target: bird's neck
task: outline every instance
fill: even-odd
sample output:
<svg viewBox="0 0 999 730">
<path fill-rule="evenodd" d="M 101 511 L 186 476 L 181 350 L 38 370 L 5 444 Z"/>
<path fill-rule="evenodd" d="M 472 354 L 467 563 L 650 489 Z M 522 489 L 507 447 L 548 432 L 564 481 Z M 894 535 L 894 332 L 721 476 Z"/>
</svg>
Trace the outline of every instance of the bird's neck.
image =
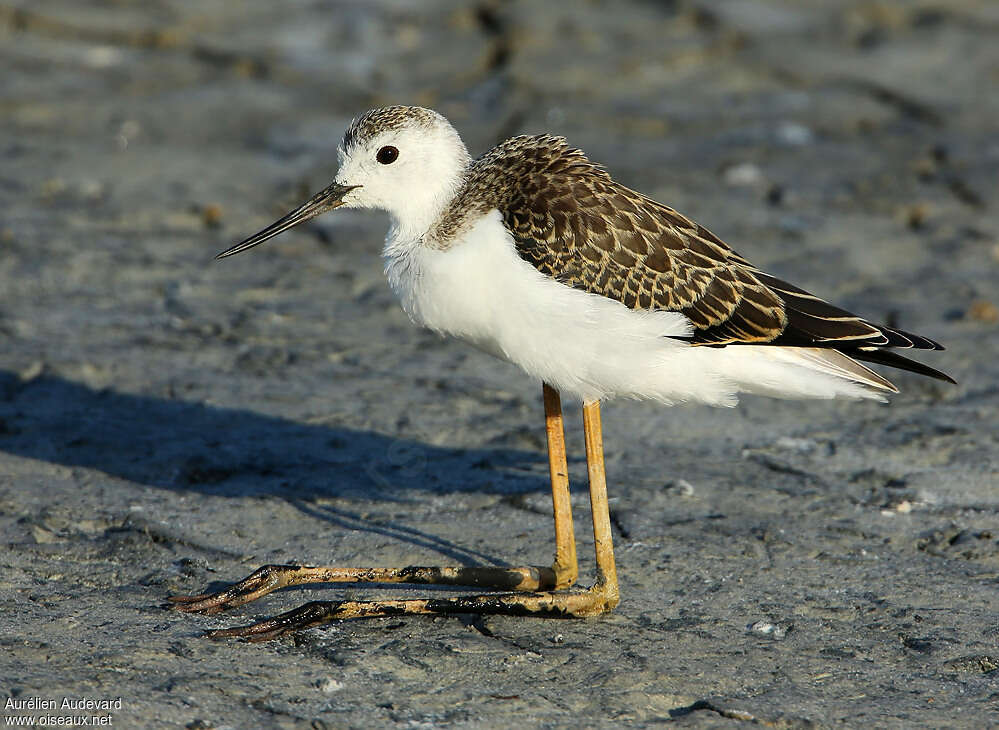
<svg viewBox="0 0 999 730">
<path fill-rule="evenodd" d="M 386 239 L 385 254 L 399 253 L 418 246 L 441 247 L 437 235 L 442 219 L 447 218 L 459 202 L 459 193 L 465 180 L 459 178 L 454 185 L 434 191 L 426 190 L 415 191 L 405 205 L 389 211 L 391 223 L 390 229 Z"/>
<path fill-rule="evenodd" d="M 439 219 L 443 211 L 447 206 L 447 202 L 429 198 L 422 201 L 420 205 L 415 205 L 399 212 L 390 212 L 391 225 L 386 241 L 386 247 L 390 245 L 394 248 L 415 246 L 420 244 Z"/>
</svg>

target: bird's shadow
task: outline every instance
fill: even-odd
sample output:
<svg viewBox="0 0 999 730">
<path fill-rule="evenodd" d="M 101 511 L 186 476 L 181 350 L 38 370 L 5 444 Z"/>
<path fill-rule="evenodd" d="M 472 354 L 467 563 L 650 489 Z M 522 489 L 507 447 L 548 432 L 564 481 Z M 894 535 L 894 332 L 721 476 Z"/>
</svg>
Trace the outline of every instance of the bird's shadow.
<svg viewBox="0 0 999 730">
<path fill-rule="evenodd" d="M 546 464 L 541 453 L 504 448 L 470 449 L 445 448 L 377 433 L 332 425 L 311 425 L 245 410 L 220 408 L 198 403 L 92 388 L 66 379 L 47 375 L 24 381 L 17 373 L 0 370 L 0 451 L 64 466 L 92 468 L 132 482 L 169 490 L 235 497 L 266 496 L 284 499 L 305 514 L 349 529 L 373 532 L 418 545 L 462 562 L 497 562 L 494 558 L 397 522 L 374 520 L 336 504 L 338 498 L 413 501 L 415 490 L 436 493 L 471 491 L 512 495 L 546 488 Z"/>
</svg>

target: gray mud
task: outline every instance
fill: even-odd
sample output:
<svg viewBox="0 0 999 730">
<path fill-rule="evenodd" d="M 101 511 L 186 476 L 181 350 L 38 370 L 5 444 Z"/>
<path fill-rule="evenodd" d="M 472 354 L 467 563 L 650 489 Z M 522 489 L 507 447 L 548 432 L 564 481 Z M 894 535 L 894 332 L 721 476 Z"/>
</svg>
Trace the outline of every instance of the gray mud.
<svg viewBox="0 0 999 730">
<path fill-rule="evenodd" d="M 453 4 L 444 2 L 5 2 L 0 7 L 0 558 L 0 679 L 4 700 L 123 699 L 109 714 L 114 727 L 594 727 L 610 725 L 984 727 L 999 718 L 999 218 L 999 5 L 988 2 L 686 2 Z M 300 561 L 344 565 L 546 563 L 553 549 L 539 387 L 507 364 L 410 326 L 379 270 L 384 216 L 335 213 L 245 255 L 216 264 L 210 257 L 329 182 L 342 129 L 354 114 L 385 102 L 430 104 L 450 117 L 475 154 L 514 132 L 561 132 L 621 180 L 695 217 L 761 266 L 858 312 L 945 342 L 930 362 L 957 377 L 958 388 L 902 373 L 893 403 L 790 403 L 749 398 L 735 411 L 612 402 L 603 412 L 622 601 L 615 614 L 592 620 L 397 618 L 341 623 L 262 645 L 204 640 L 202 631 L 280 612 L 310 599 L 371 595 L 359 587 L 290 589 L 218 618 L 164 611 L 165 596 L 220 587 L 264 563 Z M 571 407 L 569 440 L 584 581 L 592 569 L 578 411 Z M 5 709 L 6 717 L 82 713 Z M 393 589 L 375 595 L 422 595 L 426 590 Z"/>
</svg>

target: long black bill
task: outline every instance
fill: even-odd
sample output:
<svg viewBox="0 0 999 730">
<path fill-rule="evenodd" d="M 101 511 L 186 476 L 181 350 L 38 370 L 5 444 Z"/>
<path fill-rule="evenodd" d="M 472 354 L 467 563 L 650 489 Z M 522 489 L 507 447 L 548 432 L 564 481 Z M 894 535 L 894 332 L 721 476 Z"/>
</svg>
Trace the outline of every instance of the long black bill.
<svg viewBox="0 0 999 730">
<path fill-rule="evenodd" d="M 353 185 L 344 185 L 333 183 L 299 207 L 264 229 L 217 255 L 216 260 L 231 256 L 251 248 L 283 232 L 327 211 L 334 209 L 343 204 L 342 198 L 347 192 L 361 186 Z"/>
</svg>

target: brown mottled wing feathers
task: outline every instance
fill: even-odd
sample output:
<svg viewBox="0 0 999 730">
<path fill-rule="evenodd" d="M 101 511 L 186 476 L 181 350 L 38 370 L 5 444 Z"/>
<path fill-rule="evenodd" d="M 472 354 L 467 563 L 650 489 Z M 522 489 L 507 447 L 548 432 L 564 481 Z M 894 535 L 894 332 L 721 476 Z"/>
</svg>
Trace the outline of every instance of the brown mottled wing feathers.
<svg viewBox="0 0 999 730">
<path fill-rule="evenodd" d="M 834 347 L 858 358 L 882 347 L 941 348 L 931 340 L 872 324 L 755 268 L 709 231 L 670 208 L 614 182 L 606 172 L 556 136 L 514 137 L 477 160 L 454 210 L 499 209 L 516 242 L 518 254 L 542 272 L 570 286 L 612 298 L 631 308 L 679 311 L 688 317 L 694 328 L 692 343 L 708 345 L 751 344 Z M 446 225 L 457 227 L 462 221 L 451 219 Z"/>
<path fill-rule="evenodd" d="M 525 138 L 545 143 L 529 151 L 530 169 L 513 170 L 519 187 L 499 207 L 515 239 L 519 254 L 539 270 L 568 285 L 615 299 L 632 308 L 680 311 L 690 318 L 697 332 L 697 341 L 721 344 L 732 342 L 770 342 L 783 331 L 786 321 L 780 298 L 757 279 L 751 269 L 743 266 L 727 246 L 703 228 L 670 209 L 613 182 L 604 170 L 588 162 L 581 153 L 552 138 Z M 508 160 L 507 168 L 518 166 L 518 160 Z"/>
</svg>

